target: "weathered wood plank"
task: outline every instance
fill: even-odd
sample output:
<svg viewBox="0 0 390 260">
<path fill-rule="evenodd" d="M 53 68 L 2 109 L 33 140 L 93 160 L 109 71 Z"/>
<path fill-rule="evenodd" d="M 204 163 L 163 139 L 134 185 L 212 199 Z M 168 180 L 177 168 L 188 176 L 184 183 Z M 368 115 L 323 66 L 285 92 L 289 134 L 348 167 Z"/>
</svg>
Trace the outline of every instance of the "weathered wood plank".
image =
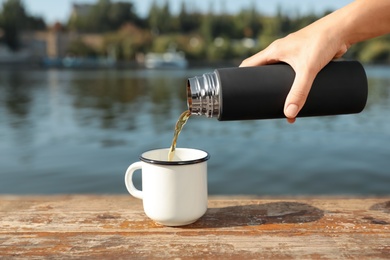
<svg viewBox="0 0 390 260">
<path fill-rule="evenodd" d="M 256 259 L 262 258 L 287 259 L 293 258 L 356 259 L 370 258 L 383 259 L 390 259 L 390 198 L 287 198 L 211 197 L 209 201 L 209 209 L 203 218 L 191 225 L 183 227 L 166 227 L 156 224 L 144 215 L 141 201 L 126 195 L 102 196 L 73 195 L 69 196 L 0 196 L 0 257 L 22 259 L 27 258 L 73 258 L 98 257 L 124 259 L 153 259 L 157 258 L 170 259 L 227 259 L 231 258 Z"/>
</svg>

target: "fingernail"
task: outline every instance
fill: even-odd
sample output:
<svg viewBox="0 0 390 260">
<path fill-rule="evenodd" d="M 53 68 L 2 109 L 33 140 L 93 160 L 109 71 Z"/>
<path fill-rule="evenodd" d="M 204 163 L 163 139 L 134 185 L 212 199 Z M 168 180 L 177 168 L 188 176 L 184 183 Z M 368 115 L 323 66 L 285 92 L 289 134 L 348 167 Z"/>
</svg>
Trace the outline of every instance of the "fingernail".
<svg viewBox="0 0 390 260">
<path fill-rule="evenodd" d="M 297 116 L 298 112 L 298 106 L 295 104 L 291 104 L 286 108 L 285 115 L 289 118 L 295 118 Z"/>
</svg>

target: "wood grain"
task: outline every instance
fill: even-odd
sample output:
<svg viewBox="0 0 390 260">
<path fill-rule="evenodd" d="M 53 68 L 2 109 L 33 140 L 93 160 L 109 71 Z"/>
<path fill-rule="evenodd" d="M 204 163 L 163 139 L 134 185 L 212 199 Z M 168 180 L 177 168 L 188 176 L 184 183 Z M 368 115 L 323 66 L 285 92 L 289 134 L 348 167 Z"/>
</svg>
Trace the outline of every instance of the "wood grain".
<svg viewBox="0 0 390 260">
<path fill-rule="evenodd" d="M 208 211 L 200 220 L 191 225 L 180 227 L 166 227 L 156 224 L 144 215 L 141 201 L 125 195 L 96 196 L 92 195 L 46 196 L 4 196 L 0 197 L 0 258 L 23 259 L 53 258 L 58 259 L 85 259 L 98 257 L 108 259 L 277 259 L 390 259 L 390 198 L 304 198 L 218 197 L 210 197 Z"/>
</svg>

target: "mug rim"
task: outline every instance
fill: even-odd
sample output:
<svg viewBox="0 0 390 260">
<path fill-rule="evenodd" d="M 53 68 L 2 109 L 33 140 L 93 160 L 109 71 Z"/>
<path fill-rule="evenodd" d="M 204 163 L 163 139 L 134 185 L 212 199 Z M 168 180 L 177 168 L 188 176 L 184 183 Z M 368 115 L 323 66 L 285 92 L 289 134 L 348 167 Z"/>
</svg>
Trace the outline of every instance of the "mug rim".
<svg viewBox="0 0 390 260">
<path fill-rule="evenodd" d="M 195 164 L 207 161 L 210 157 L 209 153 L 205 151 L 200 149 L 190 148 L 176 148 L 176 150 L 191 150 L 200 151 L 206 154 L 202 157 L 197 159 L 181 161 L 165 161 L 147 158 L 144 155 L 145 153 L 150 152 L 161 150 L 169 150 L 169 148 L 158 148 L 156 149 L 152 149 L 144 152 L 140 155 L 139 159 L 142 161 L 146 163 L 162 165 L 186 165 Z"/>
</svg>

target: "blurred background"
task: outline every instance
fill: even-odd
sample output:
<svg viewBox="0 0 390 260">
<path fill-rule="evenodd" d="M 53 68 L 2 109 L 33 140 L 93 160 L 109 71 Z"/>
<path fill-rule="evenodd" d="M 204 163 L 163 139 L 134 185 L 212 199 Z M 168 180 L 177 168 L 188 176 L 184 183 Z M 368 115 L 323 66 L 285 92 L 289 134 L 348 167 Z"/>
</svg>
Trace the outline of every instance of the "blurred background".
<svg viewBox="0 0 390 260">
<path fill-rule="evenodd" d="M 186 107 L 186 79 L 222 67 L 237 66 L 242 60 L 264 48 L 274 40 L 299 29 L 352 1 L 256 1 L 166 0 L 162 1 L 64 0 L 0 0 L 0 194 L 126 193 L 123 178 L 128 165 L 138 160 L 139 155 L 146 150 L 170 146 L 176 121 Z M 365 109 L 361 114 L 299 119 L 292 126 L 283 119 L 273 120 L 222 122 L 215 119 L 191 117 L 179 137 L 178 146 L 203 149 L 210 153 L 209 170 L 209 194 L 300 195 L 390 195 L 390 92 L 390 36 L 386 35 L 353 46 L 344 57 L 359 60 L 364 64 L 369 80 L 369 98 Z M 135 175 L 136 184 L 141 187 L 141 173 Z"/>
</svg>

